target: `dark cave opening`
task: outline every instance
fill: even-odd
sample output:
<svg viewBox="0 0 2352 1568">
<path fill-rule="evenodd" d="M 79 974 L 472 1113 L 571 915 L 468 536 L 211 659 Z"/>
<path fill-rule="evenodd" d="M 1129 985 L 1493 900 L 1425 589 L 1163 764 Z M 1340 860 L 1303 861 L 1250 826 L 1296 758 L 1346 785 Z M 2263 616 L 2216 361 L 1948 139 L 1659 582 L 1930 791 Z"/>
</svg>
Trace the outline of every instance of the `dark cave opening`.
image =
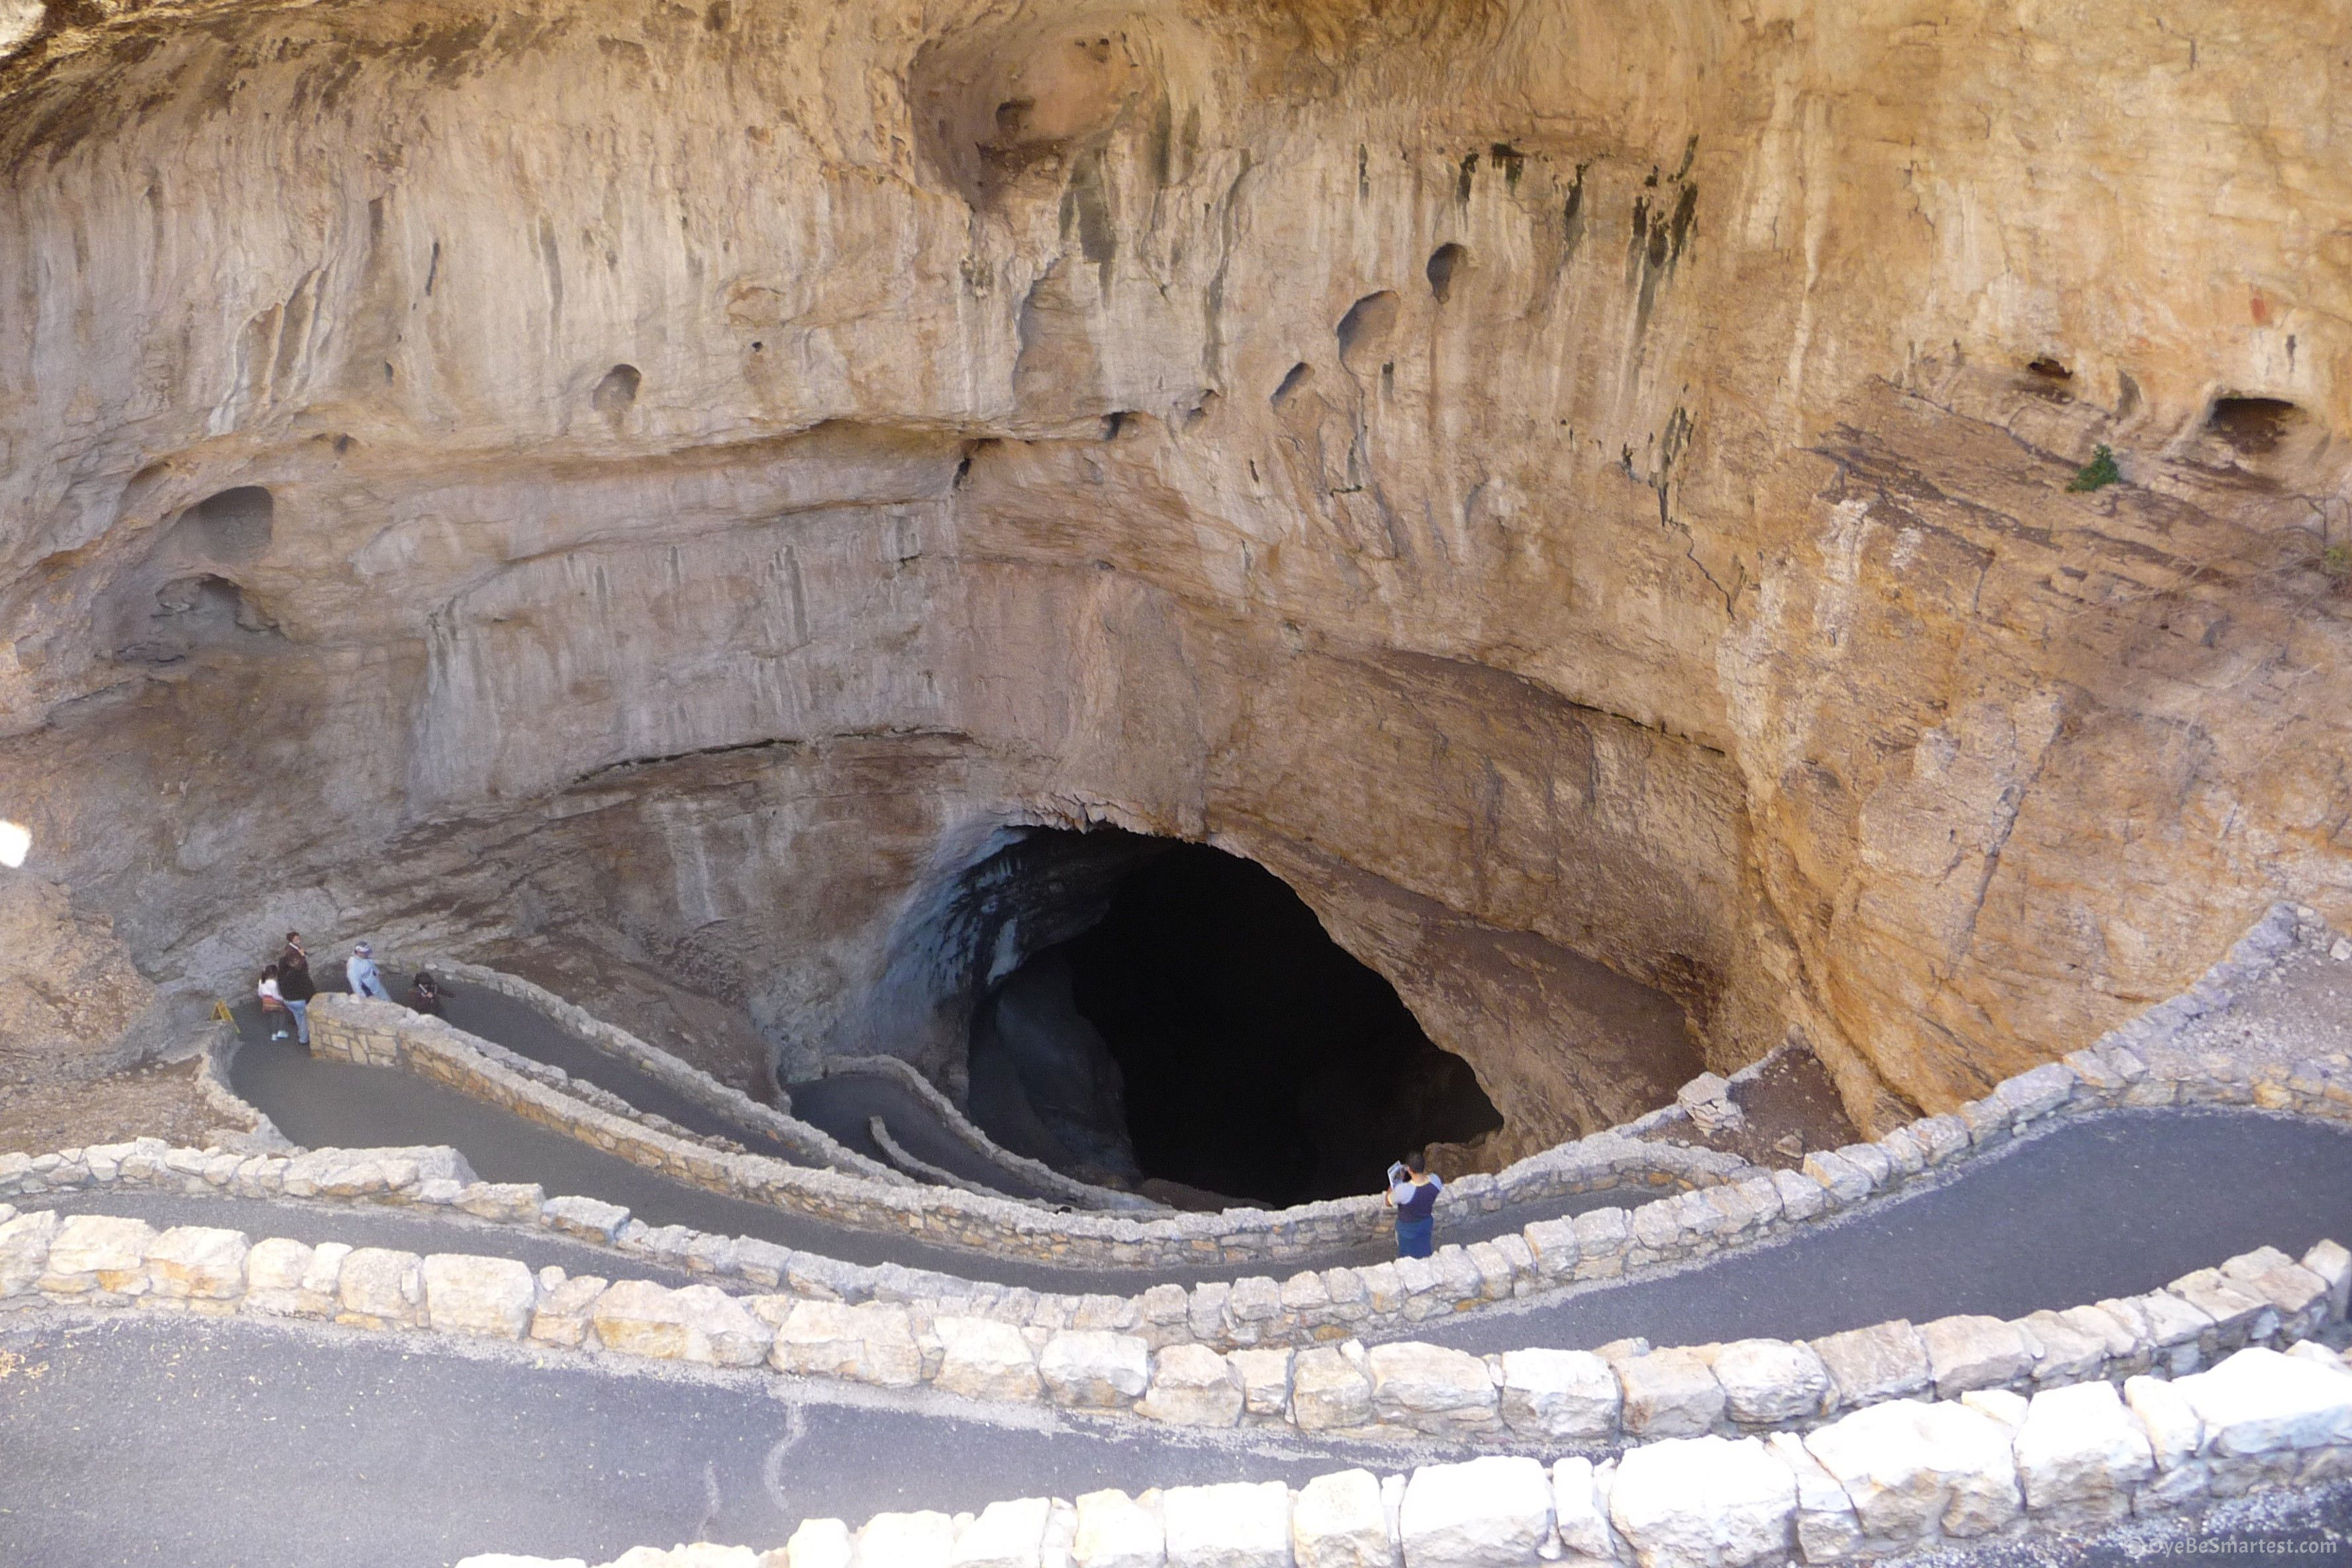
<svg viewBox="0 0 2352 1568">
<path fill-rule="evenodd" d="M 1116 837 L 1129 852 L 1094 921 L 1078 933 L 1034 953 L 991 989 L 973 1016 L 971 1090 L 973 1117 L 999 1140 L 1064 1165 L 1244 1200 L 1286 1205 L 1378 1189 L 1386 1166 L 1410 1148 L 1475 1138 L 1502 1123 L 1466 1063 L 1433 1044 L 1386 980 L 1334 943 L 1307 903 L 1264 867 L 1209 847 L 1107 831 L 1053 834 L 1099 864 L 1105 839 Z"/>
</svg>

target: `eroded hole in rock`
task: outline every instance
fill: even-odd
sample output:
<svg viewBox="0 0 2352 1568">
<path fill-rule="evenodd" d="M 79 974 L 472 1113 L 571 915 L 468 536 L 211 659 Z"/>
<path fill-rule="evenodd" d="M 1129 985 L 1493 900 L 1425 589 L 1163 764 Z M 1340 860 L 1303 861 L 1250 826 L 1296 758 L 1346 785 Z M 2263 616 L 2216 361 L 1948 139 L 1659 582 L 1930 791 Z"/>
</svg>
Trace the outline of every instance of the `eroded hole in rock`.
<svg viewBox="0 0 2352 1568">
<path fill-rule="evenodd" d="M 1393 331 L 1400 305 L 1395 293 L 1385 290 L 1363 297 L 1351 306 L 1336 329 L 1340 363 L 1349 371 L 1360 374 L 1381 358 Z"/>
<path fill-rule="evenodd" d="M 190 533 L 190 542 L 204 555 L 222 562 L 244 562 L 257 558 L 268 549 L 273 534 L 274 501 L 271 493 L 261 486 L 242 486 L 221 491 L 189 509 L 183 525 Z"/>
<path fill-rule="evenodd" d="M 1433 1045 L 1387 981 L 1337 945 L 1299 896 L 1261 866 L 1211 847 L 1107 831 L 1038 836 L 1024 846 L 1032 857 L 1061 847 L 1088 872 L 1068 879 L 1069 895 L 1096 905 L 1083 931 L 1034 952 L 991 988 L 972 1017 L 970 1089 L 973 1118 L 1003 1142 L 1062 1165 L 1281 1205 L 1377 1188 L 1386 1165 L 1408 1148 L 1472 1139 L 1502 1124 L 1467 1064 Z"/>
<path fill-rule="evenodd" d="M 1299 362 L 1292 366 L 1271 395 L 1269 399 L 1271 405 L 1276 409 L 1283 408 L 1313 376 L 1313 367 L 1305 362 Z"/>
<path fill-rule="evenodd" d="M 1460 244 L 1449 243 L 1440 247 L 1431 255 L 1426 267 L 1426 277 L 1435 300 L 1441 304 L 1447 302 L 1457 273 L 1468 261 L 1468 251 Z"/>
<path fill-rule="evenodd" d="M 2300 416 L 2300 411 L 2292 401 L 2262 396 L 2226 396 L 2214 399 L 2205 427 L 2243 455 L 2260 455 L 2273 451 Z"/>
<path fill-rule="evenodd" d="M 642 381 L 641 373 L 633 365 L 622 363 L 612 367 L 598 383 L 591 395 L 592 407 L 609 421 L 617 422 L 635 401 Z"/>
<path fill-rule="evenodd" d="M 114 652 L 117 658 L 136 663 L 161 664 L 185 658 L 199 648 L 234 645 L 249 638 L 266 637 L 277 631 L 274 623 L 250 604 L 237 584 L 216 574 L 200 574 L 168 581 L 154 591 L 152 610 L 142 622 L 126 628 L 126 637 Z"/>
</svg>

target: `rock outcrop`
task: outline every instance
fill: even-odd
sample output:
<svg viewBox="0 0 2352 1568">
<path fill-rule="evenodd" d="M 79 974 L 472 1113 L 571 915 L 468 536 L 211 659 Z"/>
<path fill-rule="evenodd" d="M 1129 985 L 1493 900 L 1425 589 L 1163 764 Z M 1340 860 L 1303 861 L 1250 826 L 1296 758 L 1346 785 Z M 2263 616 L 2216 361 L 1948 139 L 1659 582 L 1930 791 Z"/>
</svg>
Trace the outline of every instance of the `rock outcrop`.
<svg viewBox="0 0 2352 1568">
<path fill-rule="evenodd" d="M 289 923 L 499 954 L 560 942 L 741 1011 L 792 1065 L 924 1008 L 942 903 L 1013 826 L 1103 823 L 1213 842 L 1270 867 L 1480 1075 L 1513 1153 L 1660 1102 L 1681 1079 L 1627 1042 L 1626 1011 L 1663 993 L 1720 1071 L 1802 1029 L 1865 1129 L 1953 1105 L 2176 990 L 2274 898 L 2352 919 L 2343 442 L 2352 315 L 2346 67 L 2333 16 L 2221 0 L 2072 11 L 1553 0 L 1198 0 L 1192 4 L 268 5 L 0 9 L 0 805 L 36 826 L 37 861 L 164 986 L 218 984 Z M 957 1037 L 952 1008 L 908 1037 L 919 1058 Z M 2067 488 L 2105 445 L 2123 482 Z"/>
</svg>

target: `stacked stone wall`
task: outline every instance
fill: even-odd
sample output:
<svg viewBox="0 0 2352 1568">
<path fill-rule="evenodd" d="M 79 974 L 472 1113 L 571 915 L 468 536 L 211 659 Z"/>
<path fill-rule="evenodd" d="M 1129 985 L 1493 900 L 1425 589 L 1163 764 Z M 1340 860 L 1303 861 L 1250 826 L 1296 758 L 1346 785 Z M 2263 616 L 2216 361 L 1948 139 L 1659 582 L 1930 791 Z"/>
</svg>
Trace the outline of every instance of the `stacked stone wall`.
<svg viewBox="0 0 2352 1568">
<path fill-rule="evenodd" d="M 1059 1294 L 990 1285 L 894 1265 L 861 1267 L 757 1240 L 644 1224 L 615 1205 L 511 1186 L 485 1199 L 458 1183 L 425 1181 L 401 1153 L 326 1151 L 289 1158 L 139 1145 L 39 1156 L 0 1156 L 0 1195 L 29 1196 L 95 1184 L 147 1182 L 257 1195 L 306 1189 L 358 1200 L 453 1204 L 583 1236 L 617 1251 L 817 1301 L 898 1305 L 940 1316 L 986 1316 L 1049 1332 L 1076 1326 L 1139 1336 L 1155 1351 L 1188 1341 L 1221 1352 L 1395 1339 L 1415 1323 L 1501 1301 L 1674 1266 L 1842 1214 L 2059 1119 L 2133 1106 L 2250 1105 L 2339 1121 L 2352 1119 L 2352 1076 L 2323 1061 L 2285 1058 L 2252 1041 L 2228 1052 L 2206 1049 L 2189 1026 L 2301 942 L 2325 949 L 2333 934 L 2311 917 L 2282 906 L 2193 989 L 2085 1050 L 2006 1080 L 1955 1115 L 1921 1120 L 1877 1142 L 1811 1156 L 1802 1171 L 1763 1173 L 1631 1205 L 1535 1221 L 1494 1240 L 1440 1247 L 1435 1257 L 1114 1294 Z M 839 1205 L 836 1216 L 948 1240 L 960 1232 L 919 1229 L 921 1219 L 1010 1216 L 1013 1227 L 974 1231 L 990 1251 L 1085 1264 L 1071 1237 L 1110 1237 L 1109 1261 L 1130 1268 L 1216 1258 L 1226 1224 L 1251 1228 L 1286 1216 L 1240 1213 L 1143 1223 L 1123 1217 L 1050 1215 L 1034 1206 L 932 1190 L 888 1189 L 682 1142 L 569 1099 L 500 1068 L 455 1031 L 383 1005 L 341 1002 L 360 1018 L 377 1008 L 388 1026 L 338 1037 L 337 1003 L 313 1011 L 334 1051 L 448 1072 L 547 1122 L 724 1190 L 763 1196 L 778 1175 Z M 1548 1181 L 1581 1168 L 1589 1183 L 1656 1180 L 1645 1159 L 1675 1157 L 1676 1147 L 1602 1136 L 1549 1152 Z M 1457 1205 L 1500 1202 L 1499 1178 L 1470 1178 Z"/>
<path fill-rule="evenodd" d="M 1284 1209 L 1138 1216 L 1060 1213 L 1002 1195 L 908 1186 L 900 1177 L 887 1184 L 713 1147 L 643 1123 L 520 1071 L 491 1043 L 393 1004 L 323 995 L 312 1004 L 312 1051 L 362 1065 L 410 1071 L 685 1183 L 842 1223 L 999 1256 L 1124 1269 L 1271 1261 L 1376 1244 L 1388 1234 L 1391 1215 L 1378 1196 L 1336 1200 Z M 1448 1189 L 1440 1218 L 1629 1187 L 1692 1190 L 1761 1174 L 1740 1160 L 1711 1151 L 1603 1133 L 1521 1162 L 1500 1174 L 1467 1176 Z M 1504 1278 L 1537 1278 L 1530 1257 L 1506 1268 Z"/>
<path fill-rule="evenodd" d="M 510 1258 L 259 1239 L 224 1226 L 155 1227 L 141 1219 L 0 1205 L 0 1307 L 45 1303 L 328 1319 L 348 1326 L 429 1330 L 844 1381 L 893 1390 L 926 1386 L 969 1400 L 1035 1405 L 1195 1428 L 1273 1428 L 1325 1438 L 1437 1439 L 1469 1447 L 1545 1445 L 1605 1455 L 1630 1442 L 1805 1430 L 1893 1400 L 1952 1400 L 1995 1412 L 2036 1391 L 2145 1376 L 2182 1377 L 2250 1345 L 2296 1345 L 2345 1321 L 2352 1251 L 2326 1240 L 2296 1260 L 2267 1247 L 2188 1275 L 2154 1292 L 2011 1320 L 1953 1316 L 1918 1326 L 1900 1320 L 1801 1342 L 1760 1339 L 1662 1349 L 1633 1340 L 1591 1351 L 1530 1347 L 1484 1357 L 1417 1341 L 1219 1351 L 1187 1342 L 1160 1344 L 1081 1310 L 1063 1324 L 914 1304 L 835 1302 L 781 1292 L 738 1296 L 705 1281 L 681 1288 L 531 1268 Z M 467 1172 L 443 1150 L 389 1151 L 364 1167 L 312 1165 L 293 1173 L 292 1187 L 311 1193 L 411 1180 L 457 1185 Z M 473 1183 L 465 1201 L 488 1213 L 529 1196 Z"/>
<path fill-rule="evenodd" d="M 1217 1353 L 1184 1343 L 1152 1352 L 1140 1337 L 1079 1329 L 1047 1333 L 1001 1321 L 596 1279 L 501 1258 L 259 1239 L 228 1229 L 0 1206 L 0 1310 L 38 1304 L 330 1321 L 363 1331 L 425 1331 L 802 1375 L 1202 1426 L 1265 1424 L 1365 1438 L 1436 1436 L 1473 1447 L 1538 1447 L 1555 1460 L 1497 1454 L 1381 1481 L 1363 1470 L 1317 1479 L 1294 1495 L 1279 1482 L 1003 1504 L 961 1521 L 942 1514 L 880 1515 L 853 1538 L 838 1521 L 803 1522 L 781 1557 L 787 1568 L 854 1561 L 958 1564 L 974 1531 L 1012 1533 L 1012 1564 L 1191 1563 L 1208 1537 L 1271 1568 L 1330 1561 L 1471 1568 L 1559 1559 L 1652 1568 L 1694 1563 L 1825 1563 L 2008 1540 L 2036 1525 L 2078 1531 L 2277 1485 L 2306 1485 L 2352 1477 L 2352 1367 L 2310 1334 L 2343 1325 L 2352 1253 L 2324 1241 L 2297 1261 L 2262 1248 L 2140 1297 L 2021 1320 L 1887 1323 L 1801 1345 L 1759 1340 L 1685 1350 L 1521 1351 L 1483 1359 L 1420 1343 Z M 1085 1550 L 1089 1510 L 1136 1537 L 1117 1557 Z M 453 1163 L 410 1152 L 416 1172 L 455 1182 Z M 1071 1530 L 1055 1552 L 1050 1533 L 1059 1510 Z"/>
<path fill-rule="evenodd" d="M 2352 1372 L 2334 1352 L 2307 1342 L 2286 1353 L 2250 1347 L 2207 1371 L 2168 1383 L 2150 1376 L 1938 1405 L 1903 1399 L 1854 1413 L 1805 1435 L 1661 1439 L 1609 1459 L 1493 1455 L 1382 1477 L 1361 1468 L 1318 1476 L 1295 1489 L 1277 1480 L 1003 1500 L 972 1513 L 884 1513 L 854 1529 L 835 1518 L 803 1521 L 782 1549 L 638 1548 L 606 1568 L 1531 1568 L 1558 1562 L 1577 1568 L 1775 1568 L 1781 1563 L 1832 1564 L 2069 1537 L 2189 1510 L 2277 1487 L 2324 1485 L 2352 1476 Z M 583 1563 L 504 1556 L 463 1560 L 457 1568 L 583 1568 Z"/>
</svg>

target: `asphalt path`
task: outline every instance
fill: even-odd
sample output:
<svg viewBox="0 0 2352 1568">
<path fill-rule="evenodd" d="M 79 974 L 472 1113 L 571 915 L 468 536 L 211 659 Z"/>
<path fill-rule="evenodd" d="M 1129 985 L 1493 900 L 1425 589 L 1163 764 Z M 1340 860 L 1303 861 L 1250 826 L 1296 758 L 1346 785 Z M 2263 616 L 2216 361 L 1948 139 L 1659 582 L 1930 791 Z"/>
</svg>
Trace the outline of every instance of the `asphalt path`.
<svg viewBox="0 0 2352 1568">
<path fill-rule="evenodd" d="M 467 1553 L 499 1551 L 607 1562 L 633 1545 L 708 1540 L 763 1549 L 781 1544 L 803 1517 L 865 1518 L 891 1510 L 974 1510 L 995 1499 L 1246 1479 L 1290 1481 L 1359 1464 L 1384 1474 L 1443 1455 L 1443 1449 L 1285 1443 L 1165 1432 L 1029 1413 L 1013 1415 L 935 1399 L 846 1398 L 819 1386 L 758 1375 L 688 1372 L 320 1328 L 152 1316 L 47 1313 L 0 1328 L 0 1560 L 10 1568 L 442 1568 Z M 1941 1561 L 1983 1568 L 2036 1568 L 2053 1562 L 2118 1566 L 2162 1551 L 2168 1560 L 2242 1562 L 2235 1541 L 2339 1542 L 2352 1518 L 2352 1491 L 2341 1487 L 2233 1501 L 2206 1521 L 2137 1521 L 2093 1541 L 2011 1543 Z"/>
<path fill-rule="evenodd" d="M 1864 1205 L 1843 1222 L 1802 1226 L 1771 1245 L 1744 1248 L 1681 1272 L 1420 1324 L 1409 1335 L 1486 1353 L 1529 1344 L 1585 1349 L 1635 1335 L 1659 1344 L 1696 1344 L 1747 1337 L 1808 1338 L 1903 1317 L 1920 1321 L 1962 1313 L 2010 1318 L 2142 1292 L 2265 1244 L 2296 1256 L 2323 1237 L 2352 1244 L 2352 1129 L 2250 1110 L 2124 1110 L 2065 1121 L 1994 1154 L 1959 1163 L 1943 1183 Z"/>
<path fill-rule="evenodd" d="M 2352 1243 L 2352 1130 L 2248 1110 L 2147 1110 L 2067 1120 L 1993 1156 L 1961 1162 L 1943 1182 L 1865 1205 L 1855 1215 L 1673 1275 L 1547 1298 L 1412 1326 L 1402 1332 L 1485 1352 L 1519 1345 L 1591 1346 L 1634 1335 L 1661 1343 L 1697 1343 L 1754 1335 L 1801 1339 L 1896 1318 L 1979 1312 L 2004 1317 L 2138 1292 L 2262 1244 L 2297 1253 L 2325 1235 Z M 241 1049 L 232 1069 L 238 1091 L 270 1113 L 289 1135 L 310 1146 L 452 1143 L 489 1180 L 525 1181 L 625 1204 L 648 1222 L 755 1237 L 862 1264 L 889 1262 L 1045 1290 L 1132 1292 L 1161 1279 L 1181 1283 L 1379 1260 L 1388 1250 L 1375 1244 L 1279 1264 L 1160 1269 L 1055 1267 L 861 1231 L 683 1185 L 411 1075 L 322 1060 L 262 1038 Z M 1549 1213 L 1571 1213 L 1612 1202 L 1608 1193 L 1449 1221 L 1440 1241 L 1480 1240 Z"/>
<path fill-rule="evenodd" d="M 858 1264 L 898 1263 L 988 1282 L 1067 1292 L 1137 1291 L 1162 1279 L 1183 1284 L 1379 1261 L 1393 1253 L 1385 1240 L 1326 1250 L 1280 1262 L 1129 1268 L 1058 1266 L 869 1232 L 763 1204 L 729 1197 L 677 1181 L 414 1074 L 313 1057 L 291 1041 L 272 1040 L 254 1010 L 237 1010 L 245 1041 L 230 1066 L 230 1083 L 238 1095 L 268 1114 L 288 1138 L 310 1148 L 446 1145 L 461 1150 L 480 1178 L 499 1182 L 538 1182 L 551 1194 L 583 1194 L 624 1205 L 649 1225 L 679 1224 L 719 1235 L 749 1236 Z M 1622 1194 L 1603 1192 L 1518 1205 L 1451 1224 L 1443 1239 L 1471 1240 L 1516 1229 L 1531 1220 L 1621 1202 Z"/>
<path fill-rule="evenodd" d="M 802 1517 L 925 1507 L 955 1511 L 998 1497 L 1307 1475 L 1360 1461 L 1389 1470 L 1430 1453 L 1193 1435 L 797 1383 L 407 1336 L 361 1336 L 324 1328 L 152 1316 L 44 1313 L 0 1335 L 0 1563 L 407 1565 L 495 1549 L 608 1558 L 630 1544 L 709 1539 L 771 1547 Z M 2023 1312 L 2136 1291 L 2265 1241 L 2295 1251 L 2324 1234 L 2352 1235 L 2352 1133 L 2252 1111 L 2148 1112 L 2074 1121 L 1958 1170 L 1953 1180 L 1671 1276 L 1592 1289 L 1525 1311 L 1500 1310 L 1416 1326 L 1413 1335 L 1476 1349 L 1598 1343 L 1632 1332 L 1671 1344 L 1761 1334 L 1806 1338 L 1895 1316 Z M 294 1205 L 254 1203 L 273 1233 L 295 1233 Z M 144 1197 L 215 1217 L 227 1201 Z M 120 1212 L 134 1194 L 75 1198 L 73 1205 Z M 464 1228 L 412 1215 L 377 1215 L 366 1222 Z"/>
<path fill-rule="evenodd" d="M 895 1509 L 976 1510 L 993 1499 L 1246 1479 L 1301 1479 L 1361 1461 L 1400 1469 L 1412 1456 L 1395 1450 L 1213 1438 L 1029 1412 L 996 1413 L 932 1396 L 864 1400 L 763 1374 L 692 1373 L 509 1349 L 463 1353 L 446 1342 L 216 1320 L 52 1314 L 0 1332 L 0 1563 L 80 1568 L 109 1564 L 188 1568 L 440 1568 L 470 1552 L 501 1551 L 607 1561 L 631 1546 L 709 1540 L 772 1548 L 804 1517 L 863 1518 Z"/>
<path fill-rule="evenodd" d="M 696 1133 L 726 1137 L 764 1155 L 805 1167 L 814 1163 L 761 1129 L 691 1098 L 632 1063 L 599 1050 L 538 1009 L 484 987 L 453 984 L 445 995 L 443 1016 L 455 1026 L 617 1095 L 638 1110 L 660 1116 Z M 873 1075 L 845 1075 L 794 1088 L 791 1114 L 818 1128 L 848 1148 L 887 1165 L 893 1163 L 872 1137 L 867 1119 L 879 1114 L 895 1140 L 916 1157 L 969 1181 L 1016 1198 L 1051 1202 L 1055 1196 L 984 1157 L 942 1124 L 932 1106 L 903 1085 Z M 247 1001 L 234 1010 L 247 1047 L 277 1044 L 256 1002 Z M 345 990 L 341 984 L 320 989 Z"/>
<path fill-rule="evenodd" d="M 1013 1197 L 1047 1203 L 1066 1201 L 984 1156 L 944 1125 L 935 1110 L 912 1090 L 887 1078 L 869 1073 L 843 1073 L 794 1085 L 789 1089 L 795 1115 L 823 1130 L 840 1142 L 887 1165 L 895 1163 L 871 1135 L 869 1119 L 879 1115 L 892 1138 L 911 1155 L 963 1179 Z"/>
<path fill-rule="evenodd" d="M 661 1116 L 696 1133 L 729 1138 L 764 1155 L 803 1166 L 813 1163 L 765 1131 L 692 1099 L 630 1062 L 598 1050 L 530 1005 L 483 987 L 454 987 L 445 1001 L 443 1016 L 452 1026 L 500 1045 L 617 1095 L 639 1110 Z M 247 1030 L 247 1041 L 256 1039 L 258 1030 Z"/>
</svg>

